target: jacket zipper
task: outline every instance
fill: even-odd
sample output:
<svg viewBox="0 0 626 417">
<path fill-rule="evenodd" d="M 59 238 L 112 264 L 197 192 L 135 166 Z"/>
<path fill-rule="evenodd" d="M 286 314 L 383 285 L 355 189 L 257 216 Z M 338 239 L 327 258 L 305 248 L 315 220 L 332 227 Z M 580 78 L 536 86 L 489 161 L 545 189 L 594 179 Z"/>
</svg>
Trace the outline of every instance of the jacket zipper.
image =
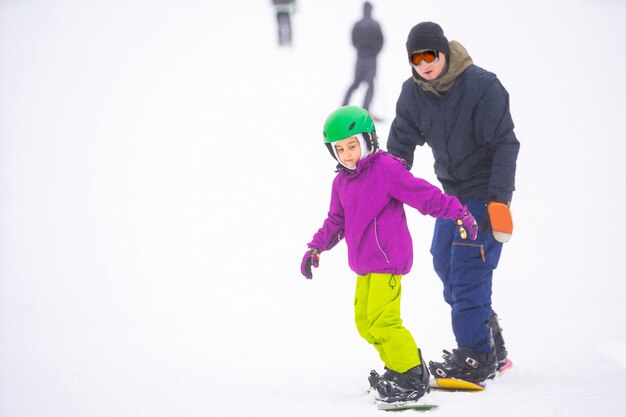
<svg viewBox="0 0 626 417">
<path fill-rule="evenodd" d="M 377 219 L 375 216 L 374 221 L 374 227 L 375 239 L 378 247 L 384 256 L 386 260 L 386 263 L 389 264 L 390 262 L 388 257 L 384 250 L 382 248 L 378 239 L 377 228 Z"/>
<path fill-rule="evenodd" d="M 460 242 L 453 242 L 453 245 L 461 246 L 474 247 L 479 248 L 483 263 L 486 263 L 485 253 L 484 246 L 483 244 L 476 244 Z"/>
</svg>

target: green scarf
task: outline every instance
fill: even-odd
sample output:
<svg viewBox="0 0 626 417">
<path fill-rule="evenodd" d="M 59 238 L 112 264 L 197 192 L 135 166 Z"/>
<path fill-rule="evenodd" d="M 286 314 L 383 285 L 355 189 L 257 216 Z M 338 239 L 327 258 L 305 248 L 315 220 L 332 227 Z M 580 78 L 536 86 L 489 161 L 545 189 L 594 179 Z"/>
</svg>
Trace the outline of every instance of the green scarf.
<svg viewBox="0 0 626 417">
<path fill-rule="evenodd" d="M 428 81 L 421 78 L 413 69 L 413 80 L 425 91 L 440 95 L 446 92 L 452 88 L 457 77 L 466 69 L 474 63 L 466 50 L 458 41 L 450 41 L 450 53 L 447 57 L 446 67 L 442 76 L 432 81 Z"/>
</svg>

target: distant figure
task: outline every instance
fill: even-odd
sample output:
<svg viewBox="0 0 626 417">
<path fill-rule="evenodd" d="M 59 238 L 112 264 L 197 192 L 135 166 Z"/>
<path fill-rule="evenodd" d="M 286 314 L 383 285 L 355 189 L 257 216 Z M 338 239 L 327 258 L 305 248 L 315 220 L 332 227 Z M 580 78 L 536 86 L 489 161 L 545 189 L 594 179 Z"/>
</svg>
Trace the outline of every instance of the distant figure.
<svg viewBox="0 0 626 417">
<path fill-rule="evenodd" d="M 372 18 L 373 5 L 366 1 L 363 5 L 363 18 L 355 23 L 352 32 L 352 42 L 357 51 L 357 57 L 354 81 L 346 93 L 343 105 L 348 105 L 352 94 L 359 86 L 363 82 L 368 84 L 367 89 L 362 107 L 368 111 L 372 100 L 374 92 L 374 79 L 376 75 L 377 63 L 377 57 L 382 48 L 384 40 L 381 28 L 378 22 Z"/>
<path fill-rule="evenodd" d="M 278 41 L 280 46 L 290 46 L 292 42 L 291 14 L 295 11 L 295 0 L 272 0 L 275 8 L 278 26 Z"/>
</svg>

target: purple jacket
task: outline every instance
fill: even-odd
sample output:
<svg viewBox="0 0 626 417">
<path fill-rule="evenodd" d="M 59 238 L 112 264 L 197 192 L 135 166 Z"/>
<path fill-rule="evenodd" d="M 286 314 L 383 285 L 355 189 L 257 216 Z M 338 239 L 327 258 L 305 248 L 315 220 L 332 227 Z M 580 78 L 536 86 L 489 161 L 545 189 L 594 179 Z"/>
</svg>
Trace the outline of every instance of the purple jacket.
<svg viewBox="0 0 626 417">
<path fill-rule="evenodd" d="M 463 207 L 457 198 L 442 193 L 440 189 L 424 180 L 414 177 L 406 168 L 401 160 L 383 151 L 379 151 L 357 162 L 354 172 L 342 168 L 333 181 L 330 208 L 327 218 L 308 246 L 317 248 L 320 252 L 331 249 L 344 237 L 348 247 L 349 267 L 360 276 L 372 273 L 406 274 L 411 270 L 413 259 L 412 241 L 408 228 L 403 203 L 415 208 L 422 214 L 453 219 L 460 217 Z"/>
</svg>

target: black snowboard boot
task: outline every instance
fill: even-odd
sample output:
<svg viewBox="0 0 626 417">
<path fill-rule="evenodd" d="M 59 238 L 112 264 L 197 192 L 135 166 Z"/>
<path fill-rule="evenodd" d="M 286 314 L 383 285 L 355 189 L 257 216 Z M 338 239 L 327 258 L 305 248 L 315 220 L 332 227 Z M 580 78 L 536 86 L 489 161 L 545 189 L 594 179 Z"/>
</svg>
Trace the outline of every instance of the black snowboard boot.
<svg viewBox="0 0 626 417">
<path fill-rule="evenodd" d="M 406 372 L 402 373 L 387 369 L 382 377 L 376 371 L 372 370 L 368 379 L 372 388 L 376 390 L 381 401 L 388 402 L 393 402 L 416 401 L 426 393 L 430 391 L 430 387 L 429 380 L 430 378 L 428 370 L 421 356 L 421 350 L 417 349 L 421 362 L 421 364 L 410 369 Z"/>
<path fill-rule="evenodd" d="M 458 349 L 453 349 L 452 354 L 444 349 L 443 362 L 430 362 L 429 365 L 430 370 L 435 378 L 454 378 L 476 383 L 480 383 L 488 379 L 494 379 L 497 367 L 496 355 L 493 351 L 489 353 L 477 353 L 468 348 L 463 347 Z"/>
<path fill-rule="evenodd" d="M 502 334 L 502 330 L 499 325 L 497 313 L 494 313 L 490 321 L 490 326 L 494 343 L 494 347 L 496 354 L 498 364 L 497 368 L 498 370 L 507 363 L 507 359 L 508 353 L 506 349 L 504 340 Z"/>
</svg>

